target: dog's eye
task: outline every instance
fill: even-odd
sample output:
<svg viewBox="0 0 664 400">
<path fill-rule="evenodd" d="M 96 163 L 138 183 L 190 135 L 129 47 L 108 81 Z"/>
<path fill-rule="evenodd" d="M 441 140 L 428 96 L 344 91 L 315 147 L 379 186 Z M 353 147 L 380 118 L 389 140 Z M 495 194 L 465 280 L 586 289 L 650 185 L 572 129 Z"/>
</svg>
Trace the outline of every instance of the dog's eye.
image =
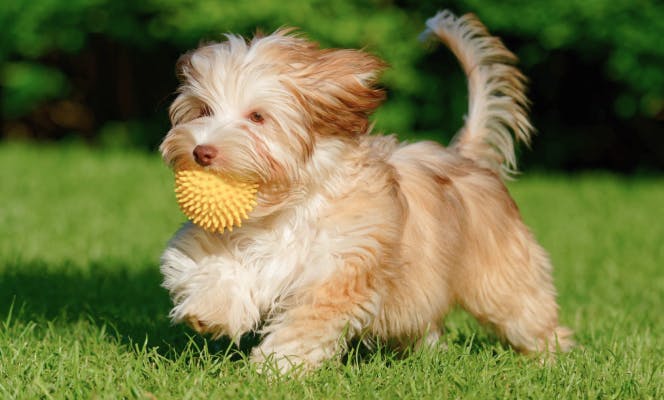
<svg viewBox="0 0 664 400">
<path fill-rule="evenodd" d="M 203 105 L 199 107 L 199 110 L 197 118 L 208 117 L 212 115 L 212 111 L 211 110 L 207 105 Z"/>
<path fill-rule="evenodd" d="M 257 123 L 259 124 L 264 122 L 264 118 L 262 114 L 258 112 L 254 111 L 249 114 L 249 118 L 252 122 Z"/>
</svg>

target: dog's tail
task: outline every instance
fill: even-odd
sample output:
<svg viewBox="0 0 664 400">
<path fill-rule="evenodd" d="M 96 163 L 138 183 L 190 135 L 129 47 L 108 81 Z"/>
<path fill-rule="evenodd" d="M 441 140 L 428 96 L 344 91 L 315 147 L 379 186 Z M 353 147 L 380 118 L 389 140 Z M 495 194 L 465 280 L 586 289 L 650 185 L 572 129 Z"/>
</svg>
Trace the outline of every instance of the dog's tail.
<svg viewBox="0 0 664 400">
<path fill-rule="evenodd" d="M 435 34 L 457 57 L 467 77 L 469 94 L 468 113 L 464 126 L 457 134 L 450 144 L 450 148 L 507 178 L 516 172 L 517 168 L 514 139 L 529 144 L 533 128 L 528 119 L 527 114 L 529 103 L 525 93 L 526 79 L 515 66 L 517 57 L 507 49 L 499 39 L 490 35 L 485 26 L 471 13 L 458 17 L 448 11 L 443 11 L 427 21 L 427 30 L 422 34 L 425 38 Z"/>
</svg>

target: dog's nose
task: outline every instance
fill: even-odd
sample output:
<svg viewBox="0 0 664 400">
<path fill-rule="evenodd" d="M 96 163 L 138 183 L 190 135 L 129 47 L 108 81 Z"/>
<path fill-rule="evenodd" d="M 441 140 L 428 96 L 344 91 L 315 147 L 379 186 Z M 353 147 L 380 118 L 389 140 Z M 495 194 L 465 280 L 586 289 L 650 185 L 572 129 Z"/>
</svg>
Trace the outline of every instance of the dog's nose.
<svg viewBox="0 0 664 400">
<path fill-rule="evenodd" d="M 204 166 L 209 166 L 216 157 L 218 153 L 217 149 L 215 147 L 208 145 L 198 145 L 194 148 L 193 153 L 195 160 L 199 165 Z"/>
</svg>

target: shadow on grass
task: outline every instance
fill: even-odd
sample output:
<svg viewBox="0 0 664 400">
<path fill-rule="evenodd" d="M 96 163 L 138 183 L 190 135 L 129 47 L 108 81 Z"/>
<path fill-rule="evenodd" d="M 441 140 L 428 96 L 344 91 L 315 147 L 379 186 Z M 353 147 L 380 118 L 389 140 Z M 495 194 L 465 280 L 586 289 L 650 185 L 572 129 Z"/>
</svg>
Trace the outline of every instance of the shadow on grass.
<svg viewBox="0 0 664 400">
<path fill-rule="evenodd" d="M 409 358 L 420 351 L 417 346 L 413 344 L 403 347 L 396 343 L 373 341 L 371 345 L 367 346 L 361 340 L 355 339 L 349 343 L 348 351 L 341 359 L 343 364 L 351 363 L 356 365 L 360 365 L 373 362 L 374 360 L 378 359 L 388 367 L 395 362 Z M 499 353 L 510 349 L 508 345 L 500 341 L 500 339 L 485 328 L 480 327 L 478 332 L 472 331 L 467 333 L 461 332 L 457 332 L 450 338 L 443 336 L 440 345 L 460 349 L 460 353 L 464 355 L 477 355 L 484 353 L 488 350 L 496 357 Z"/>
<path fill-rule="evenodd" d="M 193 345 L 199 349 L 205 348 L 210 354 L 227 355 L 232 359 L 244 358 L 260 339 L 259 335 L 244 335 L 238 349 L 227 339 L 209 340 L 196 334 L 184 325 L 172 325 L 168 317 L 171 302 L 165 289 L 160 286 L 162 277 L 156 265 L 139 267 L 107 264 L 103 265 L 93 265 L 86 271 L 64 265 L 54 266 L 38 262 L 9 265 L 0 274 L 0 320 L 4 320 L 12 308 L 12 320 L 23 322 L 42 322 L 69 323 L 85 320 L 97 326 L 105 325 L 112 329 L 106 329 L 122 343 L 128 345 L 147 345 L 166 358 L 175 359 Z M 414 349 L 396 350 L 388 344 L 381 344 L 369 349 L 358 341 L 353 341 L 349 347 L 350 352 L 342 359 L 359 365 L 378 357 L 390 364 L 392 360 L 406 358 Z M 498 340 L 494 337 L 456 332 L 450 344 L 465 348 L 467 353 L 475 354 L 494 346 Z"/>
<path fill-rule="evenodd" d="M 91 265 L 88 271 L 64 265 L 51 266 L 44 262 L 9 264 L 0 274 L 0 320 L 4 320 L 11 311 L 13 321 L 42 323 L 53 322 L 60 324 L 85 320 L 95 325 L 108 327 L 107 331 L 122 343 L 129 345 L 146 345 L 157 350 L 163 357 L 176 358 L 193 343 L 198 349 L 207 348 L 210 353 L 228 353 L 229 348 L 235 350 L 230 352 L 232 358 L 241 358 L 259 341 L 257 337 L 250 335 L 243 339 L 239 349 L 235 348 L 228 339 L 212 341 L 198 335 L 183 325 L 172 325 L 167 315 L 172 305 L 167 293 L 161 286 L 161 275 L 156 265 L 137 268 L 120 265 Z"/>
</svg>

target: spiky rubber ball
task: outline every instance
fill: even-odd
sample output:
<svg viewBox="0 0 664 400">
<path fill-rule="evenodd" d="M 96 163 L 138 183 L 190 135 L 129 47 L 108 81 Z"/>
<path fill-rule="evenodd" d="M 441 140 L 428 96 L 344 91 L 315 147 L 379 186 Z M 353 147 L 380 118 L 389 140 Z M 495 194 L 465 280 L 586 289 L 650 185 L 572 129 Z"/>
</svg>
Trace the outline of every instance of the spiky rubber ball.
<svg viewBox="0 0 664 400">
<path fill-rule="evenodd" d="M 241 182 L 215 172 L 196 168 L 186 168 L 175 170 L 175 190 L 177 202 L 185 215 L 195 224 L 210 232 L 223 232 L 226 228 L 231 232 L 234 226 L 241 226 L 243 220 L 248 219 L 248 214 L 256 205 L 257 184 Z"/>
</svg>

